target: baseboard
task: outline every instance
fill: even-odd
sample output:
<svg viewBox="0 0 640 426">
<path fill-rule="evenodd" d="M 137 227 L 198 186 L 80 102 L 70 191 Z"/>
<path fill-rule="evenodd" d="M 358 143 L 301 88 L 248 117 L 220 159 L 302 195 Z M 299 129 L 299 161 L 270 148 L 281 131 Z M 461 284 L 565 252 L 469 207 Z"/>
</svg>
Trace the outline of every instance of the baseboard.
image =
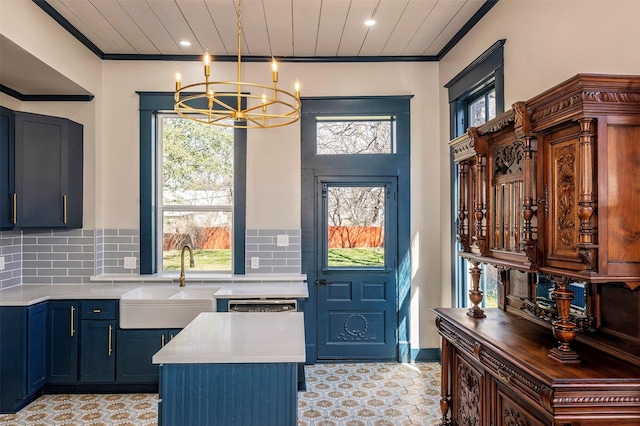
<svg viewBox="0 0 640 426">
<path fill-rule="evenodd" d="M 441 352 L 440 348 L 422 348 L 420 349 L 411 349 L 411 361 L 426 362 L 441 362 Z"/>
</svg>

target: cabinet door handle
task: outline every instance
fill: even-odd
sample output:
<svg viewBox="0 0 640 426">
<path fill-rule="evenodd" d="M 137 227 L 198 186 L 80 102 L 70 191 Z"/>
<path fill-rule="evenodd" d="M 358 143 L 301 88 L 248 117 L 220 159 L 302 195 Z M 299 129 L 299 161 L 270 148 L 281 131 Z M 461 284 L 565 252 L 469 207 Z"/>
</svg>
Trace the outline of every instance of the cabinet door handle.
<svg viewBox="0 0 640 426">
<path fill-rule="evenodd" d="M 169 340 L 171 340 L 175 337 L 171 332 Z"/>
<path fill-rule="evenodd" d="M 13 215 L 12 220 L 13 224 L 16 224 L 17 220 L 17 195 L 15 192 L 13 195 Z"/>
<path fill-rule="evenodd" d="M 65 225 L 67 222 L 67 195 L 64 195 L 63 198 L 63 221 Z"/>
<path fill-rule="evenodd" d="M 93 313 L 101 313 L 101 309 L 93 309 Z"/>
<path fill-rule="evenodd" d="M 161 347 L 163 348 L 165 345 L 165 337 L 164 333 L 161 337 Z"/>
<path fill-rule="evenodd" d="M 108 356 L 111 356 L 112 352 L 112 326 L 109 326 L 108 329 Z"/>
<path fill-rule="evenodd" d="M 74 320 L 75 307 L 71 305 L 70 310 L 70 336 L 72 336 L 73 337 L 75 333 L 74 324 L 75 321 Z"/>
</svg>

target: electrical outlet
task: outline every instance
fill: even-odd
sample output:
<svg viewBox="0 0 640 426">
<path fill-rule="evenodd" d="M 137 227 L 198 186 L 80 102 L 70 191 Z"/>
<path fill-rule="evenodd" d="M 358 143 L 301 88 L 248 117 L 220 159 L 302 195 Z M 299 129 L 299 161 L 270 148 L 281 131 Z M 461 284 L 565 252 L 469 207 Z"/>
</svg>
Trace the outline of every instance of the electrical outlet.
<svg viewBox="0 0 640 426">
<path fill-rule="evenodd" d="M 0 257 L 0 271 L 4 270 L 5 268 L 5 261 L 4 257 Z"/>
<path fill-rule="evenodd" d="M 259 269 L 259 257 L 251 257 L 251 269 Z"/>
<path fill-rule="evenodd" d="M 124 257 L 124 269 L 135 269 L 137 265 L 137 258 L 135 257 Z"/>
<path fill-rule="evenodd" d="M 286 234 L 282 234 L 284 235 L 277 235 L 277 246 L 280 247 L 285 247 L 289 246 L 289 236 Z"/>
</svg>

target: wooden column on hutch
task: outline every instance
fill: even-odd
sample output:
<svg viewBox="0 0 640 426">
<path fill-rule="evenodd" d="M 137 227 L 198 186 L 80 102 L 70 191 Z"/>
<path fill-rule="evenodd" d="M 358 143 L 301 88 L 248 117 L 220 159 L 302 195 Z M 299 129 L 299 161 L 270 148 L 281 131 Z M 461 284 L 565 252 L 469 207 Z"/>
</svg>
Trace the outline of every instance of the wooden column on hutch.
<svg viewBox="0 0 640 426">
<path fill-rule="evenodd" d="M 442 424 L 487 425 L 633 425 L 640 423 L 640 76 L 621 76 L 580 74 L 527 101 L 514 103 L 510 110 L 450 142 L 458 176 L 457 237 L 460 255 L 471 262 L 470 309 L 436 309 L 438 329 L 443 338 L 442 369 Z M 499 308 L 482 310 L 480 285 L 481 263 L 498 267 L 500 281 Z"/>
</svg>

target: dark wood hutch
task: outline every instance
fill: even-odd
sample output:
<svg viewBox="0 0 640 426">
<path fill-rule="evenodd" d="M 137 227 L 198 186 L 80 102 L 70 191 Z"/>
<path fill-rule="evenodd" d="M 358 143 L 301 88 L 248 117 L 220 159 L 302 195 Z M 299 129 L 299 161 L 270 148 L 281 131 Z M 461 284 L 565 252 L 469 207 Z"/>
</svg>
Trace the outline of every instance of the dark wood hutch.
<svg viewBox="0 0 640 426">
<path fill-rule="evenodd" d="M 436 309 L 436 322 L 442 338 L 442 424 L 473 425 L 640 425 L 640 77 L 580 74 L 525 102 L 518 102 L 508 111 L 450 143 L 458 175 L 457 235 L 460 255 L 471 262 L 471 309 Z M 481 264 L 493 265 L 499 272 L 499 308 L 482 310 Z"/>
</svg>

